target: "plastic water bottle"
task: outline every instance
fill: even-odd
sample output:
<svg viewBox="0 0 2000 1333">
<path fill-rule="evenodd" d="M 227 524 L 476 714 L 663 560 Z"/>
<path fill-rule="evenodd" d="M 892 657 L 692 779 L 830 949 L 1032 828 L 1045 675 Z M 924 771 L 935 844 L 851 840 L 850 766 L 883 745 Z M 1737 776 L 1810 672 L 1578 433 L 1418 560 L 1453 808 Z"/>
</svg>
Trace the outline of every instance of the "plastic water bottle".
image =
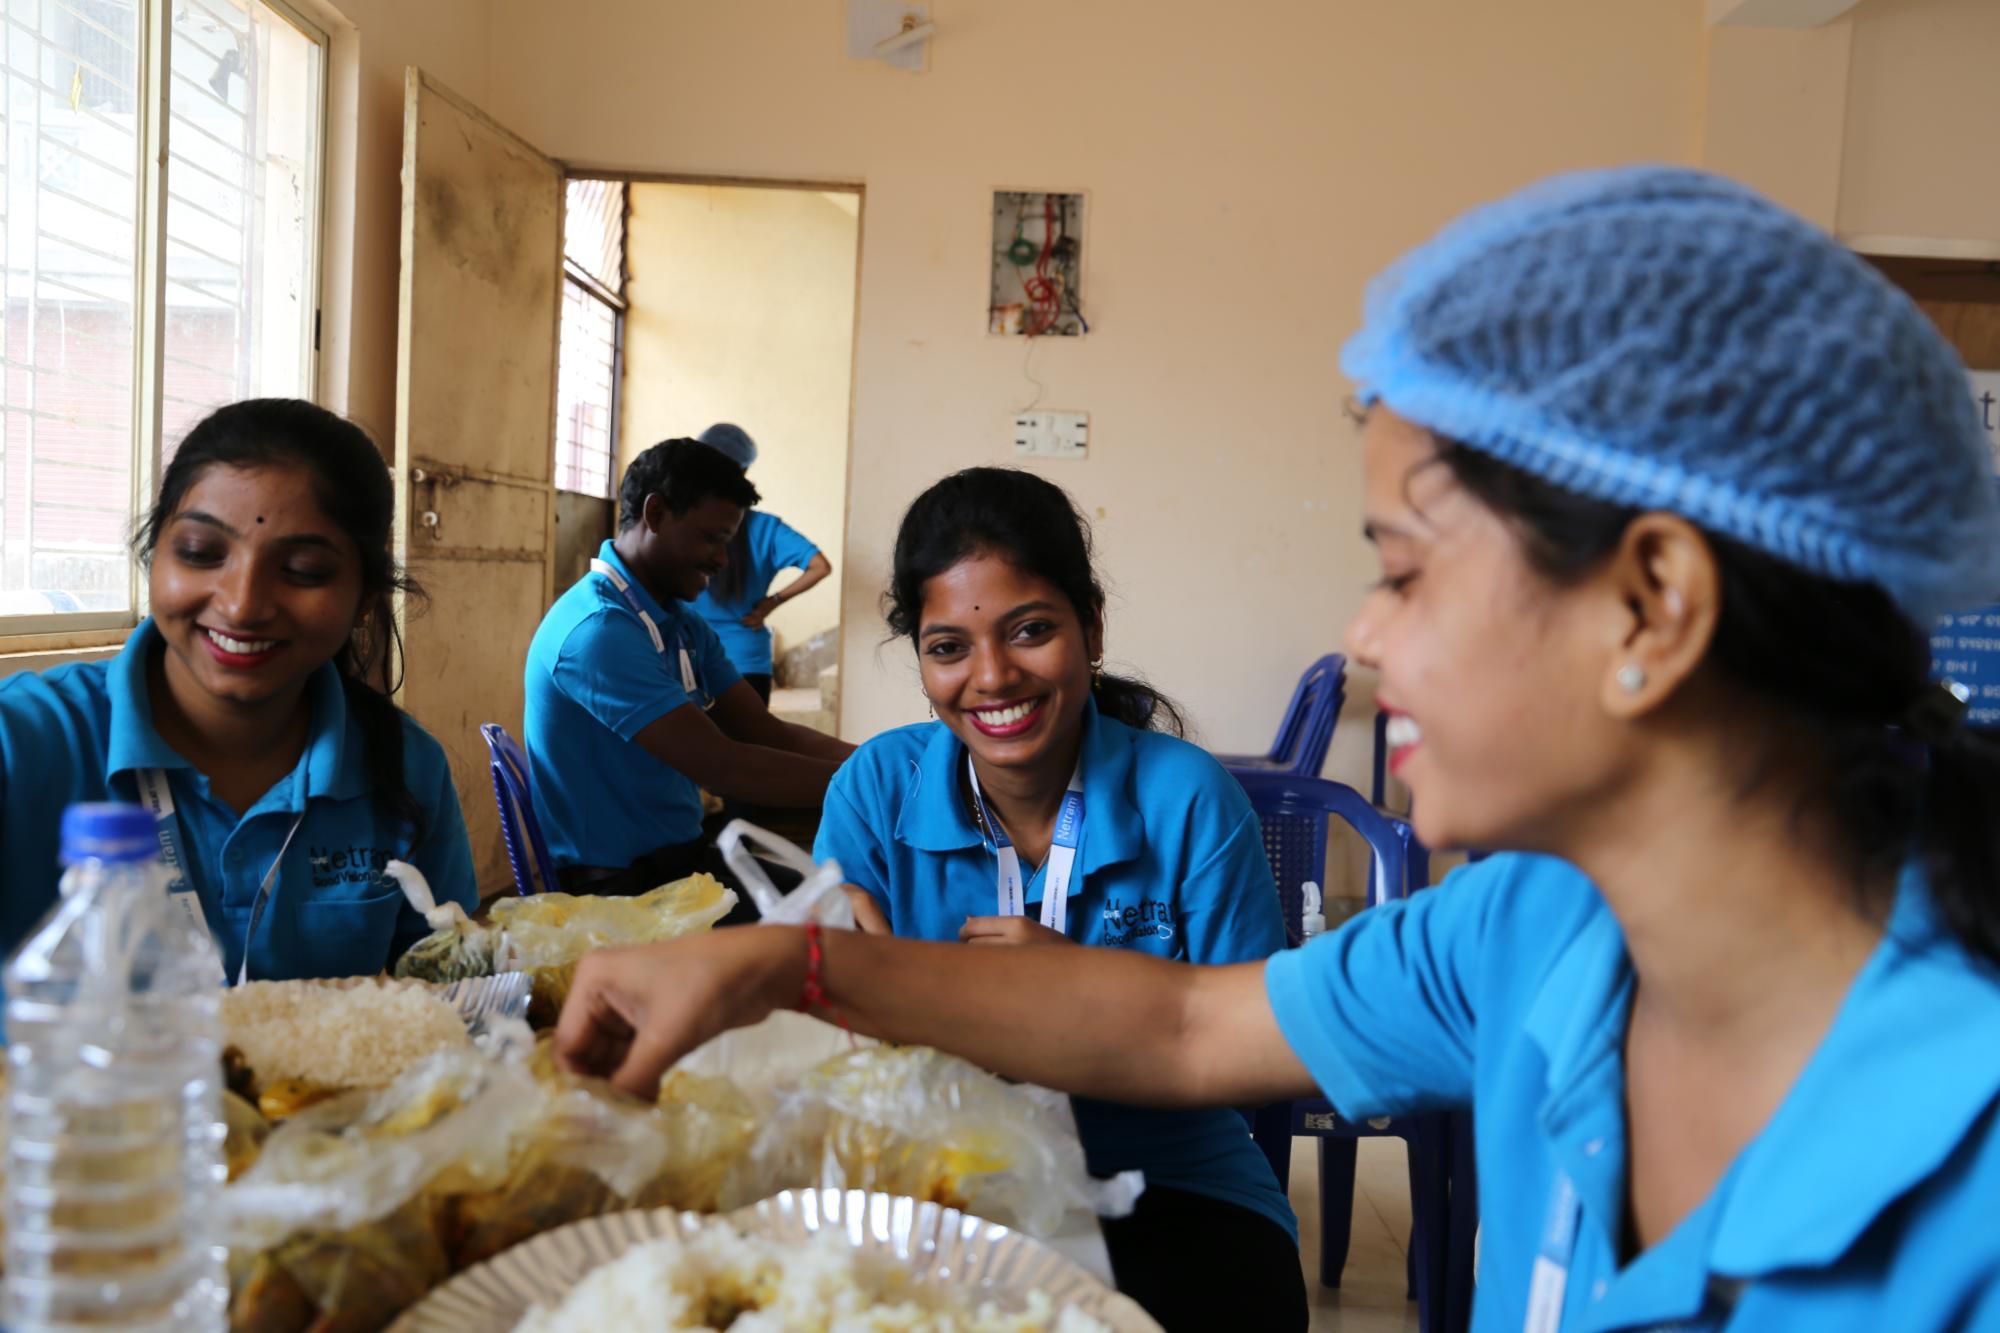
<svg viewBox="0 0 2000 1333">
<path fill-rule="evenodd" d="M 1308 942 L 1325 932 L 1326 920 L 1323 911 L 1323 897 L 1321 888 L 1316 881 L 1305 881 L 1302 887 L 1301 943 Z"/>
<path fill-rule="evenodd" d="M 69 807 L 61 825 L 64 874 L 59 903 L 5 965 L 8 1056 L 4 1288 L 0 1288 L 0 1322 L 12 1333 L 74 1328 L 192 1331 L 223 1328 L 227 1296 L 223 1251 L 214 1244 L 213 1203 L 222 1183 L 219 1047 L 220 965 L 209 933 L 170 900 L 152 816 L 138 805 L 93 804 Z"/>
</svg>

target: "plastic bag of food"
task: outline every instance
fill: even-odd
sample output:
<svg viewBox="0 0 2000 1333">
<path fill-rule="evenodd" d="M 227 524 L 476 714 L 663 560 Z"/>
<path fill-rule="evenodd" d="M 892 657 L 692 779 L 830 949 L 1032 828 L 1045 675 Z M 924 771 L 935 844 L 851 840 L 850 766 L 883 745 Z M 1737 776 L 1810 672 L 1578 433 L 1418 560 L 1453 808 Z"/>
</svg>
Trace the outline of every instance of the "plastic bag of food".
<svg viewBox="0 0 2000 1333">
<path fill-rule="evenodd" d="M 752 1101 L 729 1080 L 682 1071 L 669 1071 L 662 1081 L 657 1104 L 650 1109 L 653 1130 L 662 1143 L 662 1160 L 653 1177 L 642 1185 L 630 1202 L 636 1207 L 670 1207 L 685 1211 L 708 1212 L 719 1210 L 728 1177 L 748 1154 L 759 1121 Z"/>
<path fill-rule="evenodd" d="M 414 909 L 424 916 L 434 932 L 416 943 L 396 962 L 395 976 L 442 983 L 492 975 L 505 969 L 496 966 L 496 956 L 503 939 L 497 926 L 471 920 L 456 902 L 438 906 L 426 878 L 418 868 L 398 860 L 390 860 L 383 870 L 399 887 Z"/>
<path fill-rule="evenodd" d="M 605 947 L 656 942 L 704 931 L 726 916 L 737 900 L 735 893 L 711 876 L 699 873 L 631 898 L 548 893 L 504 899 L 493 906 L 490 920 L 503 933 L 495 964 L 502 970 L 526 970 L 534 982 L 528 1018 L 537 1029 L 552 1024 L 567 996 L 577 962 L 589 951 Z"/>
<path fill-rule="evenodd" d="M 497 1179 L 505 1170 L 512 1138 L 537 1101 L 536 1085 L 524 1062 L 475 1049 L 442 1052 L 410 1070 L 384 1090 L 347 1093 L 302 1111 L 269 1135 L 255 1164 L 222 1192 L 222 1235 L 231 1248 L 264 1248 L 306 1229 L 341 1230 L 371 1222 L 399 1208 L 448 1167 L 478 1178 Z"/>
<path fill-rule="evenodd" d="M 345 1230 L 306 1230 L 267 1250 L 231 1250 L 231 1333 L 369 1333 L 382 1328 L 450 1274 L 447 1257 L 439 1240 L 431 1199 L 419 1194 L 379 1219 Z"/>
<path fill-rule="evenodd" d="M 533 1104 L 517 1128 L 504 1171 L 497 1180 L 449 1169 L 431 1185 L 441 1207 L 446 1248 L 454 1268 L 468 1267 L 544 1230 L 620 1208 L 661 1170 L 667 1145 L 652 1123 L 652 1106 L 615 1092 L 609 1085 L 564 1074 L 555 1068 L 547 1040 L 539 1044 L 527 1064 L 535 1084 Z"/>
<path fill-rule="evenodd" d="M 457 1180 L 497 1181 L 504 1176 L 515 1132 L 535 1105 L 537 1091 L 524 1059 L 503 1054 L 497 1041 L 487 1048 L 442 1051 L 379 1090 L 347 1093 L 304 1110 L 270 1133 L 253 1165 L 223 1189 L 219 1207 L 221 1234 L 231 1253 L 231 1327 L 261 1333 L 377 1329 L 449 1273 L 449 1257 L 439 1230 L 438 1204 L 426 1188 L 449 1169 Z"/>
<path fill-rule="evenodd" d="M 228 1179 L 233 1181 L 246 1172 L 261 1154 L 262 1148 L 272 1131 L 272 1124 L 251 1102 L 233 1090 L 225 1089 L 222 1094 L 225 1129 L 224 1154 Z"/>
<path fill-rule="evenodd" d="M 430 1187 L 444 1209 L 445 1246 L 454 1269 L 469 1266 L 537 1233 L 586 1217 L 627 1208 L 668 1206 L 691 1210 L 714 1210 L 724 1176 L 746 1152 L 756 1124 L 749 1100 L 724 1080 L 668 1075 L 657 1104 L 626 1097 L 601 1080 L 580 1078 L 557 1070 L 546 1039 L 536 1049 L 531 1065 L 540 1098 L 534 1111 L 519 1127 L 504 1178 L 497 1182 L 460 1182 L 449 1169 Z"/>
<path fill-rule="evenodd" d="M 967 1062 L 926 1047 L 878 1046 L 837 1055 L 781 1090 L 742 1167 L 731 1179 L 724 1207 L 740 1206 L 789 1188 L 824 1187 L 875 1190 L 939 1202 L 1044 1237 L 1054 1233 L 1071 1209 L 1087 1209 L 1109 1217 L 1128 1214 L 1143 1184 L 1136 1171 L 1103 1182 L 1090 1177 L 1067 1099 L 1048 1090 L 1005 1082 Z"/>
</svg>

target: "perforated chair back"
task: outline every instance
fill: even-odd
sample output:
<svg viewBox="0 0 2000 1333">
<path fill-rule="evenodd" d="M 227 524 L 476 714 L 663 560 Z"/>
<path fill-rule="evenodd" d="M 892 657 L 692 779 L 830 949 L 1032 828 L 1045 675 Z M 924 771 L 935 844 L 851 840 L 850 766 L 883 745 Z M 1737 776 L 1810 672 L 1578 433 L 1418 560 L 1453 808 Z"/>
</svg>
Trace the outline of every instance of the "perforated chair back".
<svg viewBox="0 0 2000 1333">
<path fill-rule="evenodd" d="M 1290 942 L 1299 943 L 1303 910 L 1302 887 L 1307 880 L 1325 884 L 1329 817 L 1340 819 L 1362 836 L 1372 855 L 1368 905 L 1407 895 L 1416 879 L 1410 872 L 1420 853 L 1407 824 L 1381 812 L 1353 788 L 1324 778 L 1232 770 L 1247 792 L 1260 823 L 1265 850 L 1277 887 Z M 1420 857 L 1427 880 L 1428 858 Z"/>
<path fill-rule="evenodd" d="M 528 758 L 518 743 L 497 723 L 486 723 L 479 729 L 489 751 L 490 773 L 504 841 L 518 894 L 526 895 L 558 888 L 555 866 L 532 806 Z"/>
</svg>

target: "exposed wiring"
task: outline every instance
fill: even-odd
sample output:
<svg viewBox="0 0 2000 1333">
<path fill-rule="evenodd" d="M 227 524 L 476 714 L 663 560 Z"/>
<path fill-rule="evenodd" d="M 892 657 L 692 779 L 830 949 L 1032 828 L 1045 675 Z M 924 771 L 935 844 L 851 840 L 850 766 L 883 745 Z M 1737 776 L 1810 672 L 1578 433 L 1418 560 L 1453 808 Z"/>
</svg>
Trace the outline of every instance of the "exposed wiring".
<svg viewBox="0 0 2000 1333">
<path fill-rule="evenodd" d="M 1039 245 L 1025 237 L 1026 222 L 1034 197 L 1025 193 L 1008 196 L 1014 210 L 1013 238 L 1001 254 L 1014 268 L 1023 293 L 1020 333 L 1030 340 L 1063 330 L 1065 318 L 1074 318 L 1077 331 L 1090 332 L 1072 284 L 1076 274 L 1078 246 L 1069 231 L 1073 197 L 1044 192 L 1041 196 L 1042 236 Z M 997 316 L 1000 307 L 996 305 L 991 313 Z"/>
<path fill-rule="evenodd" d="M 1035 386 L 1036 392 L 1030 401 L 1017 410 L 1017 415 L 1033 410 L 1042 400 L 1045 394 L 1045 384 L 1032 374 L 1031 364 L 1038 340 L 1029 336 L 1026 340 L 1027 348 L 1023 368 L 1024 377 Z"/>
<path fill-rule="evenodd" d="M 1050 279 L 1049 264 L 1056 236 L 1055 196 L 1046 194 L 1043 198 L 1043 241 L 1035 263 L 1034 276 L 1023 280 L 1024 292 L 1032 303 L 1031 311 L 1024 319 L 1024 334 L 1030 338 L 1038 337 L 1052 330 L 1060 317 L 1060 306 L 1055 285 Z"/>
</svg>

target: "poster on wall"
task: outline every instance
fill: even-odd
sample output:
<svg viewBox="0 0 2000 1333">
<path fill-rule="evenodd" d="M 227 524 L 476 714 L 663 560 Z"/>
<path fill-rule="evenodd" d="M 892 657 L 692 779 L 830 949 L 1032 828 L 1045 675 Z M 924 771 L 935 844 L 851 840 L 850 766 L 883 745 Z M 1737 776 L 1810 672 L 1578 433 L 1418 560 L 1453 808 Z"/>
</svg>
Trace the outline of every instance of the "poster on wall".
<svg viewBox="0 0 2000 1333">
<path fill-rule="evenodd" d="M 2000 729 L 2000 603 L 1944 618 L 1934 630 L 1931 643 L 1935 676 L 1964 685 L 1969 691 L 1967 720 L 1972 726 Z M 1972 371 L 1969 375 L 1973 397 L 1993 452 L 1996 474 L 2000 474 L 2000 371 Z"/>
</svg>

